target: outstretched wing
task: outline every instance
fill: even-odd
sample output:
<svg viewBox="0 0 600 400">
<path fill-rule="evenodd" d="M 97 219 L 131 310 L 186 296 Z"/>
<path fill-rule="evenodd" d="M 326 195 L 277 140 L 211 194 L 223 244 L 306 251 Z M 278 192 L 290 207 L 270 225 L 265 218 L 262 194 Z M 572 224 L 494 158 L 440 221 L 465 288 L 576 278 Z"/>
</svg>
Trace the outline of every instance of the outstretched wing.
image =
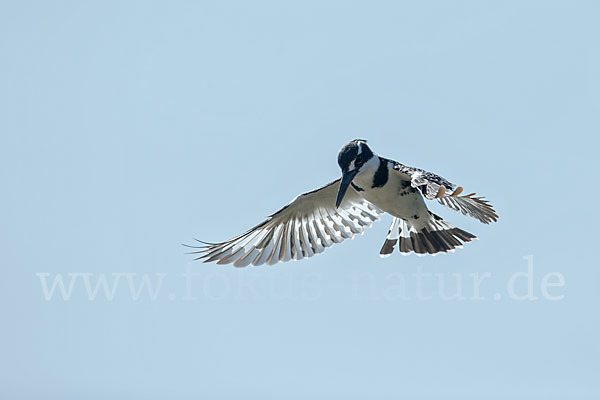
<svg viewBox="0 0 600 400">
<path fill-rule="evenodd" d="M 191 254 L 200 254 L 198 258 L 206 262 L 215 261 L 219 264 L 232 263 L 236 266 L 259 265 L 266 263 L 271 265 L 281 261 L 297 260 L 320 253 L 335 243 L 339 243 L 360 233 L 378 219 L 382 211 L 361 197 L 353 188 L 349 188 L 340 207 L 336 209 L 335 203 L 340 181 L 339 179 L 319 189 L 298 196 L 290 203 L 245 233 L 226 241 L 218 243 L 207 243 Z"/>
<path fill-rule="evenodd" d="M 493 207 L 488 200 L 482 197 L 475 196 L 477 193 L 472 193 L 464 196 L 458 196 L 446 195 L 438 199 L 438 202 L 443 205 L 456 211 L 460 212 L 464 215 L 468 215 L 479 220 L 481 222 L 487 224 L 491 222 L 496 222 L 499 218 Z"/>
<path fill-rule="evenodd" d="M 411 182 L 411 186 L 420 190 L 425 197 L 430 200 L 437 199 L 439 203 L 449 208 L 477 219 L 481 222 L 486 224 L 497 221 L 498 216 L 492 206 L 485 198 L 475 196 L 475 193 L 461 196 L 463 188 L 455 185 L 439 175 L 416 168 L 410 167 L 394 161 L 394 165 L 393 169 L 403 176 L 403 178 Z"/>
</svg>

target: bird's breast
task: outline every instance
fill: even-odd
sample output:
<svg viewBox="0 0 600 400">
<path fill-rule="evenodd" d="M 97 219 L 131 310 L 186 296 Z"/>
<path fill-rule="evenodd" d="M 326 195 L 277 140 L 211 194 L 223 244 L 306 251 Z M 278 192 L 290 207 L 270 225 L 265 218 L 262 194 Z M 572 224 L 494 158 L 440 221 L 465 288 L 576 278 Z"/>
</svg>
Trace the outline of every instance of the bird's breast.
<svg viewBox="0 0 600 400">
<path fill-rule="evenodd" d="M 403 180 L 396 173 L 389 174 L 387 182 L 383 185 L 378 187 L 361 180 L 355 184 L 365 190 L 358 193 L 364 198 L 384 211 L 396 217 L 407 219 L 418 219 L 424 216 L 428 216 L 428 211 L 422 196 L 417 190 L 410 185 L 410 181 Z"/>
</svg>

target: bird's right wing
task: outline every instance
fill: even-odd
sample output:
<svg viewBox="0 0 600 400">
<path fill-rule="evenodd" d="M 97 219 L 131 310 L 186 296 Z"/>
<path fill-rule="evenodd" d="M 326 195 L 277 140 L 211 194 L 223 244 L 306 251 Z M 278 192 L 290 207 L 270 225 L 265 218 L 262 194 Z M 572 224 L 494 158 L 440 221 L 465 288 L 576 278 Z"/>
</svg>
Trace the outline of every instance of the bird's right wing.
<svg viewBox="0 0 600 400">
<path fill-rule="evenodd" d="M 334 207 L 340 183 L 339 179 L 318 189 L 298 196 L 290 203 L 248 231 L 232 239 L 218 243 L 205 243 L 192 253 L 201 255 L 197 258 L 207 262 L 215 261 L 219 264 L 231 263 L 239 267 L 250 265 L 273 264 L 282 261 L 297 260 L 323 252 L 327 247 L 352 237 L 372 224 L 382 214 L 381 210 L 363 198 L 350 186 L 339 208 Z"/>
<path fill-rule="evenodd" d="M 394 163 L 393 168 L 396 173 L 401 174 L 402 178 L 411 182 L 411 186 L 420 190 L 425 197 L 430 200 L 437 199 L 439 203 L 453 210 L 460 212 L 464 215 L 468 215 L 479 220 L 481 222 L 486 224 L 498 221 L 498 216 L 491 204 L 485 198 L 476 196 L 476 193 L 459 196 L 462 192 L 463 188 L 455 185 L 439 175 L 416 168 L 407 166 L 395 161 L 390 161 Z"/>
</svg>

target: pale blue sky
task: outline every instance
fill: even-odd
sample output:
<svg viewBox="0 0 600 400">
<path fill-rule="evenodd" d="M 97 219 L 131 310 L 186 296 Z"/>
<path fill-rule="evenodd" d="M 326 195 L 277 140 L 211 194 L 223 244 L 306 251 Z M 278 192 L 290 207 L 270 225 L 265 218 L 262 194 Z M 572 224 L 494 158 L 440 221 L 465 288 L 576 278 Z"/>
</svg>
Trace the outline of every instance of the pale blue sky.
<svg viewBox="0 0 600 400">
<path fill-rule="evenodd" d="M 269 2 L 139 1 L 0 1 L 0 150 L 2 278 L 0 282 L 0 398 L 87 398 L 326 399 L 593 399 L 600 397 L 599 283 L 595 172 L 600 124 L 600 6 L 594 1 Z M 181 245 L 195 238 L 217 241 L 239 234 L 298 195 L 338 178 L 337 150 L 350 139 L 365 138 L 379 154 L 435 172 L 492 200 L 502 219 L 489 227 L 432 204 L 433 211 L 481 238 L 451 256 L 378 258 L 391 219 L 385 218 L 364 235 L 309 260 L 247 269 L 190 262 Z M 526 271 L 532 255 L 534 300 L 514 300 L 507 289 L 512 275 Z M 86 279 L 94 285 L 101 275 L 118 284 L 111 301 L 100 291 L 92 302 L 85 289 Z M 42 283 L 51 284 L 57 275 L 74 285 L 66 301 L 57 290 L 47 301 Z M 135 301 L 127 284 L 140 282 L 145 274 L 160 287 L 154 299 L 144 290 Z M 544 298 L 540 282 L 552 271 L 564 278 L 564 285 L 547 289 L 557 300 Z M 439 293 L 439 277 L 450 295 L 459 275 L 465 300 L 445 300 Z M 478 300 L 474 299 L 472 274 L 485 275 Z M 516 276 L 515 292 L 526 293 L 526 278 Z M 421 290 L 414 274 L 419 271 L 424 276 Z M 186 286 L 185 270 L 195 274 Z"/>
</svg>

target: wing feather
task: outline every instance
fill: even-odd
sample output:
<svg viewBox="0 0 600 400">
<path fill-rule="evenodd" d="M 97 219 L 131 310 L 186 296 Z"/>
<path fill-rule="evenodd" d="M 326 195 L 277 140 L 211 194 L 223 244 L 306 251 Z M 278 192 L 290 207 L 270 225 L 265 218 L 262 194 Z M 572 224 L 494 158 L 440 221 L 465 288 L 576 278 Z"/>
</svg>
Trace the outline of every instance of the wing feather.
<svg viewBox="0 0 600 400">
<path fill-rule="evenodd" d="M 392 160 L 388 160 L 393 164 L 393 169 L 403 177 L 406 181 L 410 181 L 410 185 L 415 188 L 420 190 L 424 197 L 430 200 L 437 199 L 439 203 L 453 210 L 477 219 L 481 222 L 487 224 L 491 222 L 496 222 L 499 218 L 492 205 L 484 197 L 475 197 L 475 193 L 462 196 L 457 195 L 462 192 L 462 187 L 458 187 L 441 176 L 420 169 L 407 166 Z"/>
<path fill-rule="evenodd" d="M 274 264 L 278 262 L 303 259 L 321 253 L 330 246 L 361 233 L 381 216 L 382 211 L 364 199 L 350 186 L 340 207 L 335 208 L 335 201 L 340 182 L 339 179 L 318 189 L 301 195 L 277 212 L 267 217 L 267 219 L 246 232 L 227 241 L 216 243 L 207 243 L 192 253 L 205 262 L 217 262 L 217 264 L 233 264 L 238 267 L 250 265 Z"/>
<path fill-rule="evenodd" d="M 438 199 L 439 203 L 464 215 L 468 215 L 486 224 L 497 221 L 499 217 L 488 200 L 482 197 L 474 197 L 475 193 L 464 196 L 459 196 L 455 197 L 449 196 L 445 196 Z"/>
</svg>

